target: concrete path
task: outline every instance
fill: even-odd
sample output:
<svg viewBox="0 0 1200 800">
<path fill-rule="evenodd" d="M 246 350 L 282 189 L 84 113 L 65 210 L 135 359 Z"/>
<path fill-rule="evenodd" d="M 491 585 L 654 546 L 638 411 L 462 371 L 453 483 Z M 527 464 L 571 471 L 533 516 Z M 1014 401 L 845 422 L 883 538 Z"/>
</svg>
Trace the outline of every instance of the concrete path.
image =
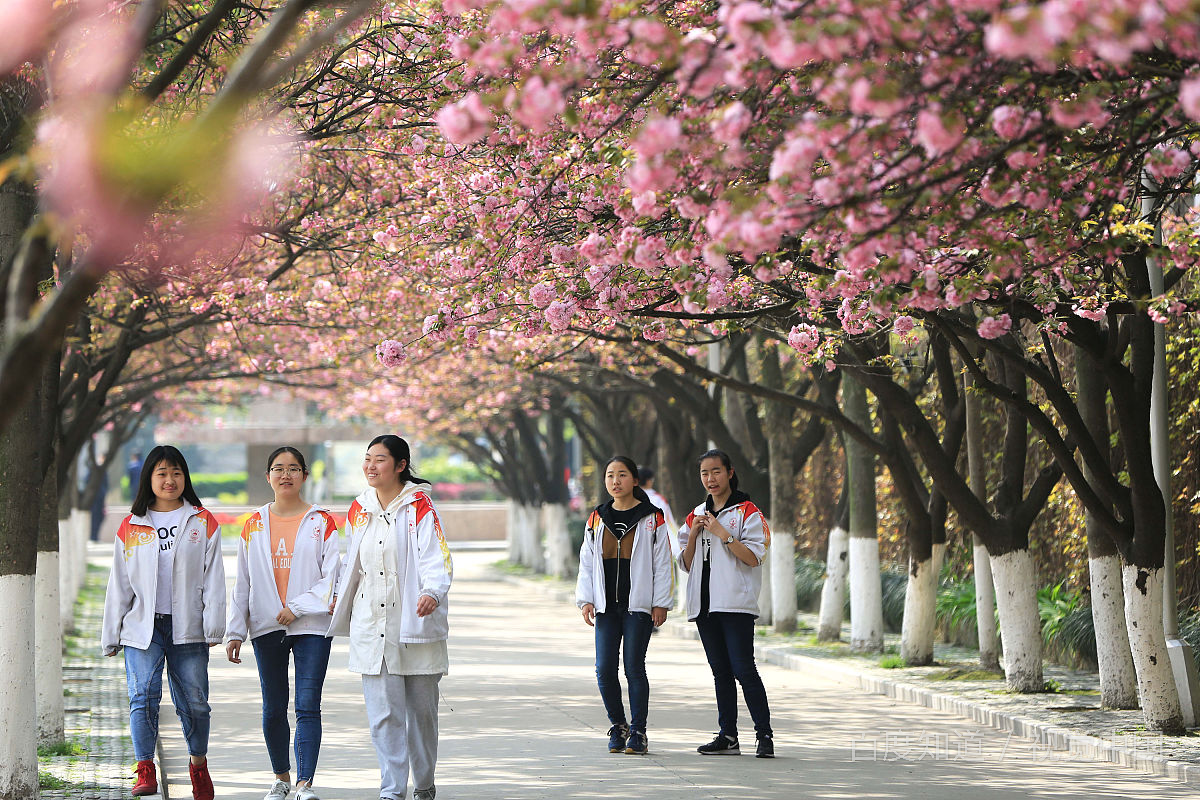
<svg viewBox="0 0 1200 800">
<path fill-rule="evenodd" d="M 1070 798 L 1194 798 L 1196 789 L 1114 765 L 1044 750 L 1026 740 L 979 726 L 960 717 L 868 695 L 798 672 L 761 664 L 772 707 L 778 759 L 700 757 L 693 748 L 709 740 L 717 724 L 711 677 L 699 643 L 658 635 L 651 642 L 648 666 L 651 684 L 650 755 L 643 757 L 608 754 L 606 744 L 607 723 L 595 685 L 592 635 L 573 606 L 528 593 L 490 574 L 497 552 L 457 552 L 451 611 L 451 674 L 443 679 L 438 796 L 443 800 L 521 798 L 652 798 L 656 800 L 842 798 L 909 798 L 989 800 L 1015 796 Z M 260 694 L 251 650 L 245 648 L 243 665 L 232 665 L 214 648 L 211 670 L 213 721 L 210 763 L 219 799 L 259 800 L 272 780 L 260 729 Z M 324 738 L 315 787 L 324 800 L 371 800 L 377 797 L 378 769 L 368 733 L 358 677 L 346 671 L 346 640 L 338 639 L 325 685 Z M 185 751 L 177 722 L 164 697 L 162 732 L 171 799 L 191 798 Z M 752 729 L 743 708 L 743 734 L 752 746 Z"/>
</svg>

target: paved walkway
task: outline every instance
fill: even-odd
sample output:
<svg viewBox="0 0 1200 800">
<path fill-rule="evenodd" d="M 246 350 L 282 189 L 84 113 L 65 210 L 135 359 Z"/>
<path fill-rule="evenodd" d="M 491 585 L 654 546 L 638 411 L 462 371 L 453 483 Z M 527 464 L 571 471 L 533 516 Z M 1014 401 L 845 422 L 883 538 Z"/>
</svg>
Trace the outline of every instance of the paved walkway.
<svg viewBox="0 0 1200 800">
<path fill-rule="evenodd" d="M 652 639 L 648 667 L 652 686 L 649 756 L 608 755 L 605 745 L 607 724 L 595 686 L 592 639 L 573 605 L 552 594 L 503 580 L 489 565 L 498 553 L 459 552 L 452 598 L 451 674 L 443 680 L 441 755 L 438 770 L 439 799 L 654 797 L 658 800 L 813 798 L 960 798 L 968 792 L 973 800 L 1025 796 L 1065 798 L 1194 798 L 1195 788 L 982 726 L 961 716 L 863 692 L 812 671 L 761 665 L 771 700 L 779 759 L 703 758 L 693 748 L 709 739 L 716 723 L 711 678 L 699 643 L 667 634 Z M 236 667 L 214 652 L 211 672 L 214 719 L 210 761 L 219 799 L 259 800 L 270 783 L 269 768 L 259 728 L 259 691 L 252 656 Z M 378 769 L 368 735 L 358 678 L 346 671 L 346 641 L 338 639 L 325 688 L 325 736 L 316 784 L 324 800 L 371 800 L 377 796 Z M 190 798 L 182 738 L 172 712 L 164 707 L 162 731 L 171 798 Z"/>
</svg>

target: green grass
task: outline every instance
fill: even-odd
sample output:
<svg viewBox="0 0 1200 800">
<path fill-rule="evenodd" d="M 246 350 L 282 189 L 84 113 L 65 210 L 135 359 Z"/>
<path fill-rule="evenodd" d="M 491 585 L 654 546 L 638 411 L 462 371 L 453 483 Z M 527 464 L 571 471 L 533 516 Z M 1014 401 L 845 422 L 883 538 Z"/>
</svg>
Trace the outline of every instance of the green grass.
<svg viewBox="0 0 1200 800">
<path fill-rule="evenodd" d="M 49 773 L 38 771 L 38 784 L 40 789 L 59 790 L 67 789 L 71 787 L 71 783 Z"/>
<path fill-rule="evenodd" d="M 38 754 L 39 758 L 49 758 L 59 756 L 76 756 L 85 754 L 88 750 L 74 740 L 66 740 L 64 741 L 38 747 Z"/>
<path fill-rule="evenodd" d="M 927 676 L 930 680 L 951 681 L 970 681 L 1003 680 L 1005 675 L 1001 672 L 979 669 L 952 668 L 941 672 L 932 673 Z"/>
<path fill-rule="evenodd" d="M 895 654 L 890 654 L 882 657 L 879 662 L 879 666 L 885 669 L 894 669 L 906 666 L 904 658 L 902 656 Z"/>
</svg>

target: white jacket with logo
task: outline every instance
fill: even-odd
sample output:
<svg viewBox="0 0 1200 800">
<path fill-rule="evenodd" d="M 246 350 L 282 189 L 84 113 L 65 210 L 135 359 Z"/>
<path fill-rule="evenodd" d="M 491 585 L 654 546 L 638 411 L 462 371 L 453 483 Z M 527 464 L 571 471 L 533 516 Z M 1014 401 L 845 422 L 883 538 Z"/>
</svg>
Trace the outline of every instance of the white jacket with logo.
<svg viewBox="0 0 1200 800">
<path fill-rule="evenodd" d="M 716 515 L 718 522 L 757 557 L 759 564 L 753 567 L 746 565 L 730 552 L 730 548 L 708 532 L 700 533 L 690 571 L 684 563 L 682 555 L 678 559 L 679 566 L 690 574 L 687 584 L 687 618 L 692 621 L 700 614 L 702 561 L 706 547 L 710 555 L 709 612 L 748 613 L 757 618 L 759 614 L 758 597 L 762 580 L 762 564 L 770 542 L 770 531 L 764 516 L 754 503 L 747 499 L 727 507 Z M 699 504 L 686 518 L 679 531 L 681 549 L 685 549 L 695 517 L 705 514 L 706 504 Z"/>
<path fill-rule="evenodd" d="M 663 512 L 656 508 L 654 512 L 642 517 L 635 526 L 632 534 L 635 538 L 630 555 L 630 588 L 628 611 L 650 614 L 653 607 L 674 608 L 675 576 L 669 530 L 666 525 Z M 587 522 L 579 557 L 580 564 L 576 590 L 576 601 L 579 608 L 589 603 L 593 605 L 596 613 L 604 613 L 607 604 L 602 546 L 605 525 L 598 510 L 593 510 Z"/>
<path fill-rule="evenodd" d="M 298 618 L 289 625 L 283 626 L 275 619 L 284 606 L 280 598 L 272 562 L 269 502 L 255 511 L 247 520 L 238 542 L 237 576 L 231 597 L 226 630 L 228 640 L 246 641 L 276 630 L 285 630 L 288 635 L 326 635 L 329 622 L 328 607 L 341 569 L 336 522 L 326 510 L 313 505 L 297 527 L 286 592 L 288 609 Z"/>
<path fill-rule="evenodd" d="M 225 581 L 218 524 L 210 512 L 198 506 L 187 506 L 187 513 L 174 542 L 171 607 L 173 644 L 220 643 L 225 631 Z M 114 543 L 114 556 L 106 593 L 101 638 L 101 649 L 107 656 L 123 646 L 146 649 L 152 641 L 158 578 L 159 541 L 155 527 L 147 516 L 136 517 L 131 514 L 121 522 Z"/>
<path fill-rule="evenodd" d="M 351 636 L 351 662 L 374 661 L 374 649 L 383 652 L 378 642 L 362 642 L 356 632 L 372 627 L 372 619 L 350 621 L 367 568 L 383 572 L 388 590 L 388 606 L 402 609 L 397 621 L 394 616 L 387 629 L 399 643 L 425 643 L 445 640 L 448 636 L 448 593 L 452 579 L 452 559 L 439 519 L 424 485 L 408 482 L 390 510 L 381 509 L 375 490 L 370 487 L 352 503 L 347 516 L 348 554 L 336 591 L 337 602 L 327 635 Z M 395 536 L 395 557 L 392 564 L 363 564 L 360 555 L 363 536 Z M 438 603 L 436 608 L 429 616 L 417 617 L 416 606 L 421 595 L 428 595 Z"/>
</svg>

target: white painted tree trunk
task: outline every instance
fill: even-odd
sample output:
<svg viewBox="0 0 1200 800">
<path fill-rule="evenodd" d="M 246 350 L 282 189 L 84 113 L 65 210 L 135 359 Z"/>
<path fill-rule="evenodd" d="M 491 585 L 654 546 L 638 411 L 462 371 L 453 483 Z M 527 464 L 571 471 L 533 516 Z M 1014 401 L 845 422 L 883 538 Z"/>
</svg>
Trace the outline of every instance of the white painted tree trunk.
<svg viewBox="0 0 1200 800">
<path fill-rule="evenodd" d="M 771 625 L 773 620 L 773 603 L 772 599 L 773 593 L 772 576 L 768 562 L 760 567 L 762 571 L 758 602 L 759 616 L 755 624 L 766 625 Z M 770 560 L 770 549 L 766 555 Z"/>
<path fill-rule="evenodd" d="M 1163 570 L 1141 568 L 1126 564 L 1122 569 L 1126 619 L 1132 656 L 1137 676 L 1139 695 L 1147 727 L 1152 730 L 1170 733 L 1183 732 L 1183 720 L 1178 691 L 1168 655 L 1163 625 Z"/>
<path fill-rule="evenodd" d="M 76 530 L 77 546 L 73 551 L 76 557 L 73 571 L 74 583 L 74 590 L 71 597 L 72 611 L 72 621 L 74 617 L 73 605 L 86 580 L 87 555 L 90 539 L 90 512 L 80 512 L 78 526 Z"/>
<path fill-rule="evenodd" d="M 991 559 L 1000 619 L 1000 629 L 1007 687 L 1013 691 L 1030 693 L 1043 691 L 1042 647 L 1040 618 L 1038 612 L 1036 592 L 1036 573 L 1031 552 L 1026 549 L 1011 552 Z"/>
<path fill-rule="evenodd" d="M 907 665 L 921 666 L 933 663 L 936 616 L 936 603 L 939 573 L 945 550 L 945 544 L 933 545 L 933 555 L 928 559 L 917 562 L 910 558 L 901 635 L 901 655 Z"/>
<path fill-rule="evenodd" d="M 518 564 L 522 563 L 520 528 L 521 528 L 520 507 L 516 501 L 509 500 L 507 504 L 506 533 L 508 561 L 513 564 Z"/>
<path fill-rule="evenodd" d="M 882 593 L 877 539 L 873 537 L 850 537 L 850 556 L 851 650 L 858 652 L 882 652 L 883 646 Z"/>
<path fill-rule="evenodd" d="M 34 651 L 30 644 L 34 639 L 33 627 L 35 592 L 33 575 L 8 575 L 0 575 L 0 606 L 5 609 L 4 635 L 0 637 L 0 664 L 4 665 L 0 677 L 0 760 L 0 800 L 26 800 L 38 797 L 37 750 L 36 737 L 30 734 L 37 728 Z"/>
<path fill-rule="evenodd" d="M 66 520 L 59 520 L 59 550 L 60 554 L 59 575 L 59 591 L 58 595 L 61 630 L 65 632 L 72 630 L 74 625 L 74 606 L 73 599 L 75 592 L 76 580 L 74 575 L 76 564 L 74 543 L 76 539 L 76 511 L 72 511 L 72 516 Z"/>
<path fill-rule="evenodd" d="M 849 568 L 849 540 L 848 531 L 836 525 L 830 531 L 827 555 L 826 574 L 823 586 L 819 614 L 818 641 L 839 641 L 842 626 Z"/>
<path fill-rule="evenodd" d="M 40 746 L 64 741 L 64 705 L 62 689 L 62 635 L 59 600 L 60 580 L 59 571 L 60 553 L 43 551 L 38 553 L 35 578 L 34 623 L 35 637 L 34 642 L 36 686 L 37 739 Z"/>
<path fill-rule="evenodd" d="M 546 536 L 547 572 L 555 577 L 564 578 L 574 576 L 576 569 L 575 554 L 571 552 L 571 539 L 567 524 L 567 516 L 568 510 L 566 504 L 543 504 L 541 517 Z"/>
<path fill-rule="evenodd" d="M 973 558 L 976 604 L 976 619 L 980 665 L 983 669 L 999 670 L 1000 666 L 999 658 L 1000 652 L 996 616 L 995 591 L 990 559 L 985 546 L 974 536 Z"/>
<path fill-rule="evenodd" d="M 523 540 L 522 550 L 524 564 L 535 571 L 541 573 L 545 573 L 545 555 L 542 540 L 540 519 L 541 515 L 539 506 L 522 505 L 521 515 L 522 519 L 521 529 Z"/>
<path fill-rule="evenodd" d="M 1089 559 L 1091 603 L 1101 690 L 1101 703 L 1105 708 L 1132 709 L 1138 707 L 1137 677 L 1133 662 L 1125 616 L 1122 568 L 1119 554 Z"/>
<path fill-rule="evenodd" d="M 779 633 L 790 633 L 796 630 L 797 604 L 795 578 L 795 537 L 793 533 L 782 531 L 773 531 L 768 561 L 770 569 L 772 589 L 772 616 L 774 628 Z"/>
</svg>

